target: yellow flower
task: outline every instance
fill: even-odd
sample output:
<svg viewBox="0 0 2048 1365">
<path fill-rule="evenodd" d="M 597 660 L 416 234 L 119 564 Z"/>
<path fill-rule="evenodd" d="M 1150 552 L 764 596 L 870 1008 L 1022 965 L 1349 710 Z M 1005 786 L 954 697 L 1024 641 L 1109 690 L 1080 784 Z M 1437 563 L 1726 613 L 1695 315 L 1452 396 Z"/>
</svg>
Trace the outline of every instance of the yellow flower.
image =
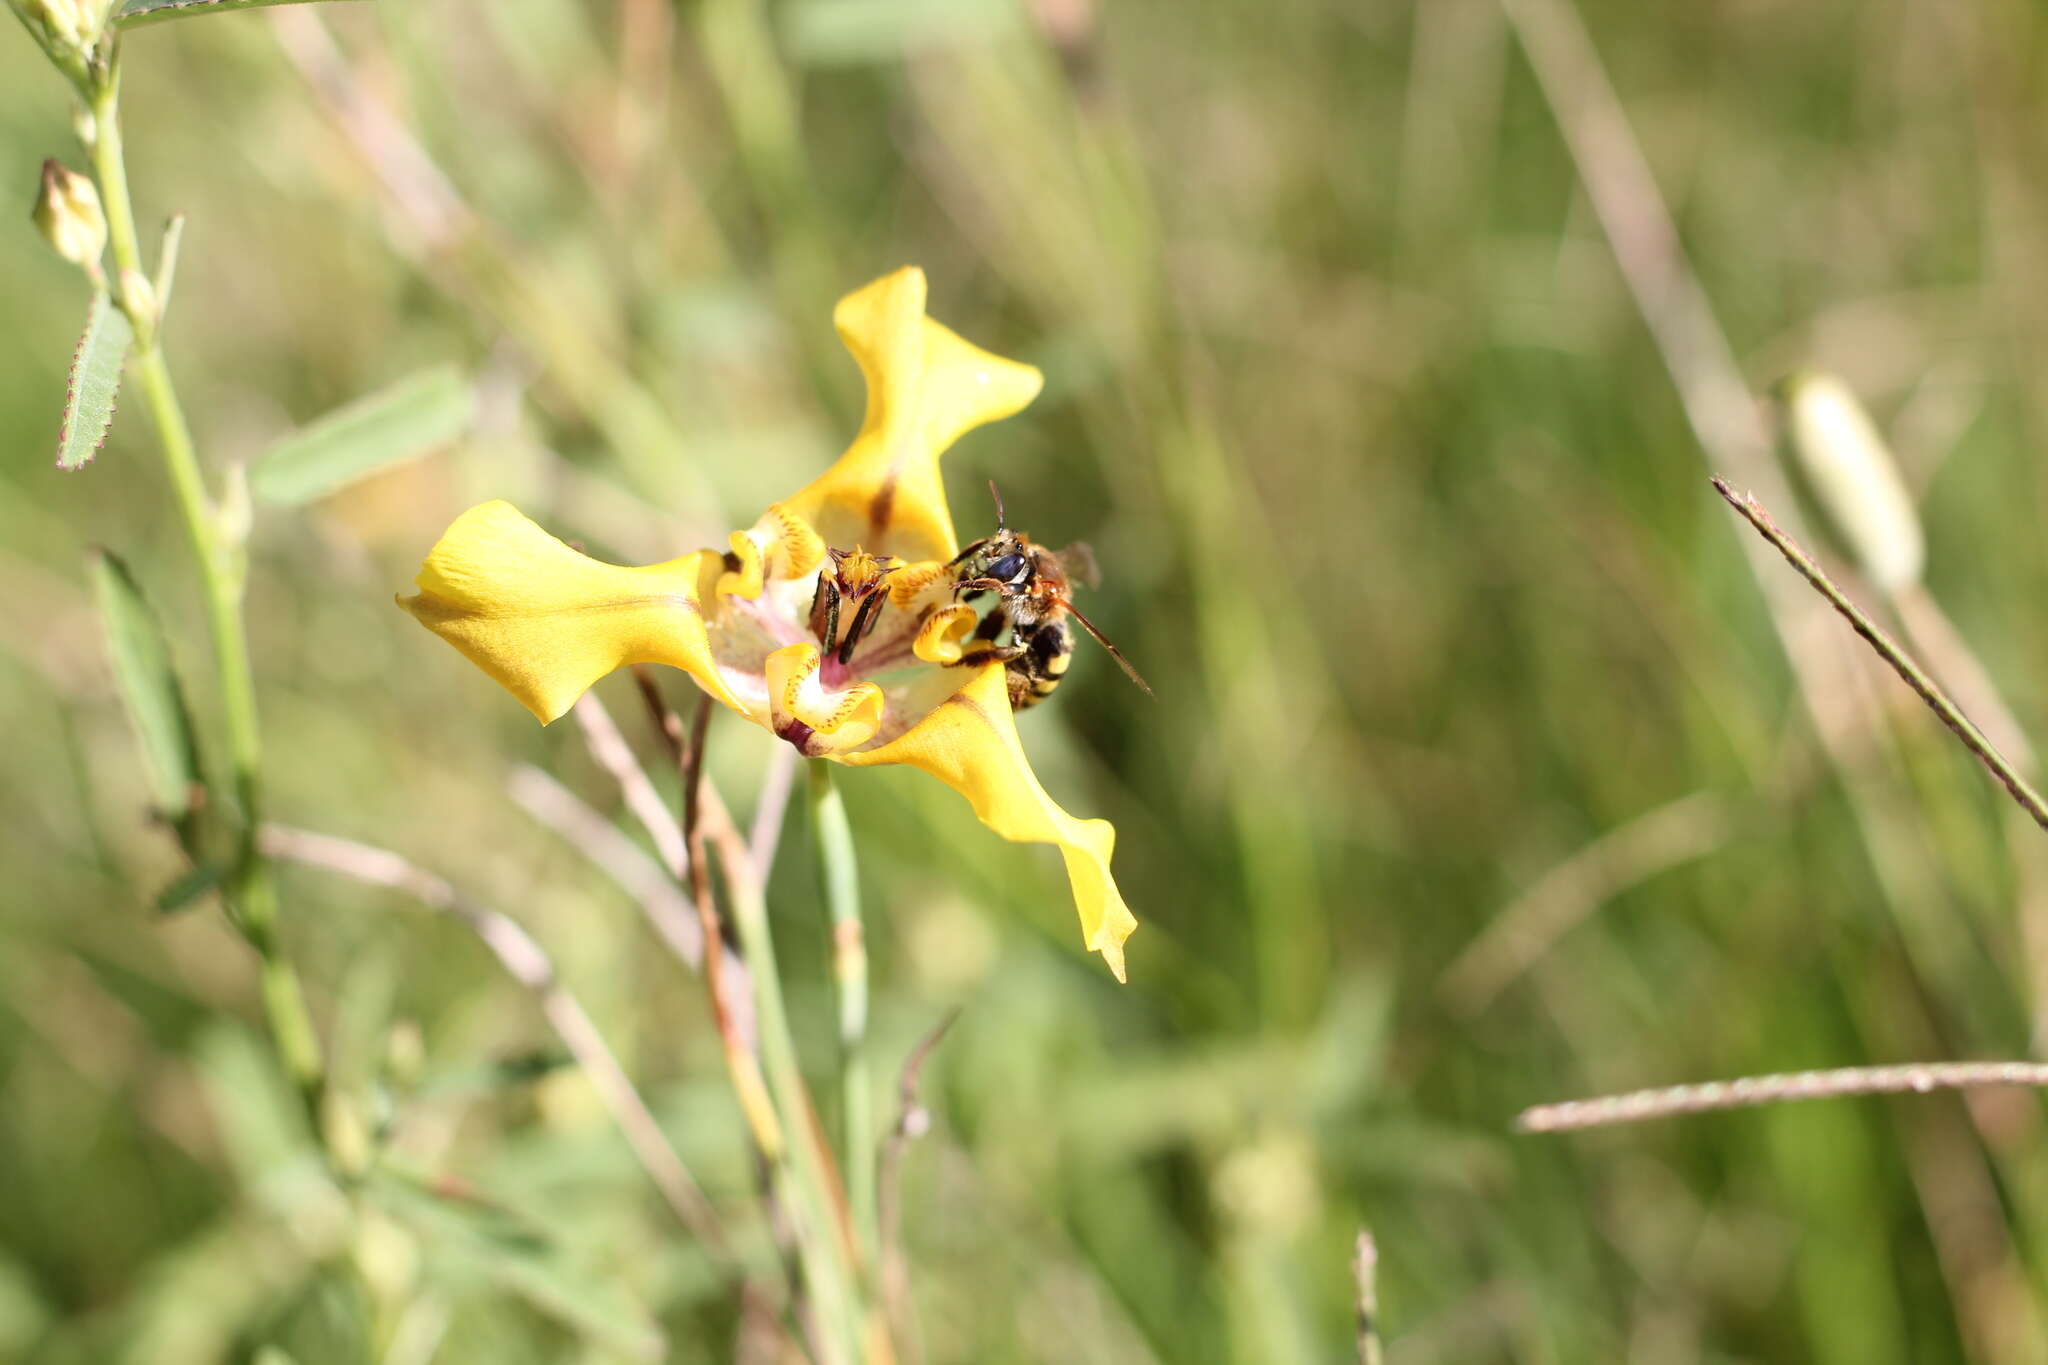
<svg viewBox="0 0 2048 1365">
<path fill-rule="evenodd" d="M 1124 980 L 1123 941 L 1137 927 L 1109 872 L 1115 830 L 1106 820 L 1076 820 L 1050 799 L 1034 776 L 1018 738 L 1002 662 L 959 663 L 977 621 L 974 608 L 954 602 L 949 562 L 959 550 L 938 466 L 943 451 L 974 426 L 1015 414 L 1035 397 L 1043 381 L 1036 370 L 980 350 L 926 316 L 923 272 L 906 267 L 840 300 L 833 320 L 867 380 L 867 415 L 852 445 L 826 473 L 731 538 L 730 553 L 705 550 L 644 568 L 612 566 L 572 550 L 502 500 L 463 513 L 430 552 L 417 579 L 420 593 L 399 603 L 503 685 L 546 724 L 563 714 L 596 680 L 629 663 L 663 663 L 685 670 L 712 697 L 811 756 L 854 766 L 906 764 L 931 774 L 965 796 L 982 822 L 1006 840 L 1055 844 L 1063 855 L 1086 943 Z"/>
</svg>

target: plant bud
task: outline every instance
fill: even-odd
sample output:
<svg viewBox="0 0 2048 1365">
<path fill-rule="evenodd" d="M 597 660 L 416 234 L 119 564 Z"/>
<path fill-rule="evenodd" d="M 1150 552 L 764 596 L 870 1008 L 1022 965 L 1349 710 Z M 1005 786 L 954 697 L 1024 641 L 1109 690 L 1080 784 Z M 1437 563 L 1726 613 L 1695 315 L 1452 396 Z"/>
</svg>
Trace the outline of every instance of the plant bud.
<svg viewBox="0 0 2048 1365">
<path fill-rule="evenodd" d="M 158 318 L 158 310 L 155 291 L 149 280 L 137 270 L 123 270 L 120 274 L 120 299 L 137 336 L 148 339 L 154 332 Z"/>
<path fill-rule="evenodd" d="M 83 61 L 97 44 L 105 24 L 108 0 L 10 0 L 10 4 L 33 29 L 39 29 L 58 53 L 69 59 Z"/>
<path fill-rule="evenodd" d="M 52 11 L 50 0 L 9 0 L 10 6 L 33 33 L 56 34 L 58 21 Z"/>
<path fill-rule="evenodd" d="M 106 0 L 45 0 L 55 25 L 61 25 L 61 31 L 79 53 L 88 53 L 98 42 L 104 26 L 108 5 Z"/>
<path fill-rule="evenodd" d="M 36 226 L 61 256 L 91 273 L 97 273 L 99 261 L 107 243 L 108 229 L 96 188 L 89 178 L 73 172 L 52 158 L 43 163 L 40 191 L 32 215 Z"/>
<path fill-rule="evenodd" d="M 1887 444 L 1854 394 L 1843 381 L 1824 373 L 1804 372 L 1788 376 L 1777 388 L 1784 411 L 1786 443 L 1796 472 L 1840 546 L 1876 587 L 1890 594 L 1918 582 L 1925 563 L 1924 537 L 1915 506 Z"/>
</svg>

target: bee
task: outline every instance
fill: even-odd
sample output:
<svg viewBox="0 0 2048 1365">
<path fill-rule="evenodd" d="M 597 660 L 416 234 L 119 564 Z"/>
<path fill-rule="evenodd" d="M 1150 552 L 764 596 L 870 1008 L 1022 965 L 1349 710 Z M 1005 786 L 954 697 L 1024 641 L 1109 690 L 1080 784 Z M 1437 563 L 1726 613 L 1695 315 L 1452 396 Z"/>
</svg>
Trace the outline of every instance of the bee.
<svg viewBox="0 0 2048 1365">
<path fill-rule="evenodd" d="M 962 665 L 999 661 L 1005 663 L 1012 710 L 1023 711 L 1050 695 L 1063 679 L 1075 646 L 1070 619 L 1100 643 L 1138 687 L 1151 696 L 1152 689 L 1111 641 L 1074 606 L 1070 590 L 1073 579 L 1094 587 L 1097 577 L 1093 556 L 1086 545 L 1077 544 L 1056 552 L 1032 542 L 1027 535 L 1008 529 L 1000 492 L 990 483 L 999 514 L 997 532 L 967 545 L 948 565 L 955 570 L 954 596 L 970 603 L 987 591 L 996 594 L 996 604 L 983 616 L 973 636 L 974 643 L 958 662 Z"/>
</svg>

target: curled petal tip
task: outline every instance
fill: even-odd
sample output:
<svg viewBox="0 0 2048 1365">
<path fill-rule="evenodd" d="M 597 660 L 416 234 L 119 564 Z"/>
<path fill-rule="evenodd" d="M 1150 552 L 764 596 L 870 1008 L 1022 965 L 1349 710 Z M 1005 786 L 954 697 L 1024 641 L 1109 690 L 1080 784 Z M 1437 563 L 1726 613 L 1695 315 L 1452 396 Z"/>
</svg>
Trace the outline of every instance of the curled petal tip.
<svg viewBox="0 0 2048 1365">
<path fill-rule="evenodd" d="M 1106 820 L 1078 820 L 1054 803 L 1035 777 L 1019 741 L 1002 663 L 982 665 L 972 679 L 904 734 L 880 747 L 846 753 L 841 760 L 857 767 L 901 763 L 930 773 L 965 796 L 984 825 L 1008 841 L 1052 844 L 1061 850 L 1086 947 L 1101 953 L 1114 974 L 1124 980 L 1122 944 L 1138 923 L 1122 899 L 1110 870 L 1115 830 Z"/>
</svg>

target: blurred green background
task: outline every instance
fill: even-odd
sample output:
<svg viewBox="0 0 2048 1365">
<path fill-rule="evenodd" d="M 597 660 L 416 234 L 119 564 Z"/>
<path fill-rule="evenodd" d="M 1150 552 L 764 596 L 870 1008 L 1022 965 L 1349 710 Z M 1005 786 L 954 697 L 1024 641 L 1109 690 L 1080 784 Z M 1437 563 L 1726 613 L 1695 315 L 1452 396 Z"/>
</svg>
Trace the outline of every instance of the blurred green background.
<svg viewBox="0 0 2048 1365">
<path fill-rule="evenodd" d="M 983 481 L 1000 478 L 1013 523 L 1052 543 L 1091 540 L 1106 580 L 1084 605 L 1158 688 L 1149 702 L 1086 644 L 1064 689 L 1021 724 L 1045 785 L 1072 810 L 1116 821 L 1118 880 L 1141 922 L 1123 989 L 1080 947 L 1057 858 L 989 838 L 952 794 L 898 771 L 845 775 L 870 906 L 881 1079 L 949 1008 L 965 1009 L 924 1078 L 936 1126 L 908 1157 L 904 1215 L 926 1359 L 938 1362 L 1333 1361 L 1350 1357 L 1352 1234 L 1374 1228 L 1392 1361 L 2037 1362 L 2048 1357 L 2048 1184 L 2039 1101 L 2024 1091 L 1801 1105 L 1561 1137 L 1511 1136 L 1513 1114 L 1543 1099 L 1788 1068 L 2029 1054 L 2048 956 L 2038 840 L 1895 681 L 1803 700 L 1738 536 L 1510 20 L 1493 0 L 1337 5 L 1176 0 L 390 0 L 162 24 L 128 39 L 129 160 L 144 223 L 191 215 L 167 344 L 210 465 L 248 459 L 325 410 L 440 363 L 474 379 L 475 427 L 453 446 L 304 509 L 258 509 L 251 606 L 276 818 L 397 849 L 528 926 L 589 1005 L 712 1195 L 744 1219 L 753 1186 L 698 985 L 658 951 L 627 898 L 507 794 L 534 764 L 609 813 L 618 799 L 567 723 L 548 729 L 389 603 L 446 522 L 498 495 L 595 553 L 638 564 L 715 542 L 826 465 L 857 425 L 859 385 L 828 324 L 835 297 L 907 261 L 929 272 L 934 316 L 1048 375 L 1032 409 L 964 440 L 946 462 L 962 529 L 986 522 Z M 463 929 L 399 897 L 287 869 L 285 931 L 344 1082 L 372 1114 L 381 1058 L 417 1030 L 421 1079 L 388 1101 L 392 1161 L 419 1181 L 350 1212 L 313 1173 L 262 1042 L 250 957 L 210 905 L 162 918 L 150 902 L 177 871 L 114 692 L 84 572 L 88 546 L 120 548 L 168 618 L 203 718 L 218 721 L 191 567 L 138 402 L 84 473 L 50 467 L 84 287 L 27 223 L 40 159 L 76 156 L 65 89 L 12 24 L 0 39 L 0 431 L 0 1359 L 222 1361 L 520 1362 L 731 1359 L 730 1307 L 526 997 Z M 1593 1 L 1578 8 L 1750 385 L 1811 364 L 1848 376 L 1892 436 L 1929 528 L 1928 584 L 2024 726 L 2046 734 L 2042 440 L 2048 434 L 2045 18 L 2023 1 L 1758 0 L 1689 6 Z M 834 1056 L 824 937 L 799 809 L 783 842 L 773 900 L 802 1043 L 822 1082 Z M 729 724 L 714 732 L 712 772 L 744 819 L 772 741 Z M 598 689 L 651 757 L 629 680 Z"/>
</svg>

